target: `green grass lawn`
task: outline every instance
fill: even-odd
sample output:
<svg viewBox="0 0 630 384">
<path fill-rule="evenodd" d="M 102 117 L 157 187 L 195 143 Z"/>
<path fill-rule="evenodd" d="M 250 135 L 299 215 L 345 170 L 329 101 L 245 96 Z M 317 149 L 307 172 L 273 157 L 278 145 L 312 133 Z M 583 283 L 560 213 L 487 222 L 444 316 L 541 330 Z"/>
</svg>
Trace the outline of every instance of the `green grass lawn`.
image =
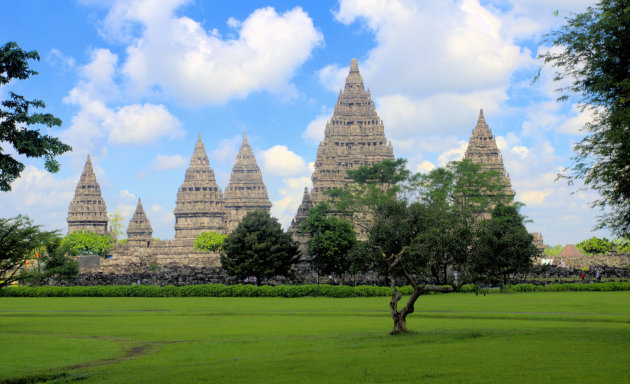
<svg viewBox="0 0 630 384">
<path fill-rule="evenodd" d="M 0 383 L 29 378 L 33 382 L 47 378 L 57 382 L 158 383 L 359 383 L 420 383 L 630 383 L 630 292 L 562 292 L 548 293 L 496 294 L 484 296 L 469 294 L 432 295 L 421 297 L 408 321 L 409 335 L 388 336 L 392 324 L 388 311 L 388 298 L 194 298 L 0 298 Z"/>
</svg>

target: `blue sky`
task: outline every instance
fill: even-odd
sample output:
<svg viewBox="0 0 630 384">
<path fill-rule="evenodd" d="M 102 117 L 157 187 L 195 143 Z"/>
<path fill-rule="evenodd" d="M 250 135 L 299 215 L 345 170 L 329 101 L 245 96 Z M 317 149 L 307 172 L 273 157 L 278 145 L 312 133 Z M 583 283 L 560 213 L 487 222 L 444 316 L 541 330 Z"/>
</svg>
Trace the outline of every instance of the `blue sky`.
<svg viewBox="0 0 630 384">
<path fill-rule="evenodd" d="M 220 187 L 225 189 L 244 131 L 257 157 L 273 205 L 272 212 L 287 227 L 298 208 L 304 186 L 310 186 L 310 177 L 318 146 L 353 57 L 358 59 L 365 86 L 369 88 L 397 157 L 408 158 L 410 169 L 424 172 L 462 156 L 481 107 L 496 137 L 519 201 L 524 201 L 529 230 L 542 232 L 546 244 L 576 243 L 593 235 L 606 236 L 606 232 L 591 232 L 598 212 L 589 207 L 596 193 L 554 181 L 558 171 L 570 164 L 572 144 L 580 139 L 580 128 L 587 119 L 572 102 L 557 104 L 550 72 L 545 69 L 539 82 L 530 84 L 540 66 L 536 53 L 548 49 L 541 41 L 545 34 L 561 25 L 565 16 L 582 11 L 595 1 L 561 0 L 551 3 L 545 0 L 422 0 L 256 1 L 146 0 L 142 1 L 88 0 L 60 2 L 33 0 L 5 3 L 0 18 L 0 43 L 15 41 L 25 50 L 37 50 L 43 59 L 31 66 L 41 73 L 34 78 L 0 87 L 0 100 L 10 91 L 46 101 L 48 111 L 63 119 L 62 127 L 48 131 L 73 146 L 73 152 L 60 157 L 62 168 L 58 174 L 45 173 L 42 160 L 24 159 L 27 167 L 11 192 L 0 195 L 0 217 L 26 214 L 49 229 L 67 230 L 66 213 L 88 152 L 91 156 L 109 213 L 119 212 L 127 223 L 140 196 L 157 238 L 173 238 L 175 198 L 200 132 Z M 5 143 L 3 151 L 12 152 Z"/>
</svg>

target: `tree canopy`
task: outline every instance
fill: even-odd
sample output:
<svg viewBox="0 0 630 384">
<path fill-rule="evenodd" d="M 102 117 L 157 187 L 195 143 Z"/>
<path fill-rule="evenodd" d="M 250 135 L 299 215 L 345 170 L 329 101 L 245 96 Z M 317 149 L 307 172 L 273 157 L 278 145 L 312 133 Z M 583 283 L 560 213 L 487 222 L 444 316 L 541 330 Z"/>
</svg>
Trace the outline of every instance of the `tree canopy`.
<svg viewBox="0 0 630 384">
<path fill-rule="evenodd" d="M 41 226 L 33 224 L 32 220 L 28 217 L 20 215 L 12 218 L 0 218 L 0 288 L 9 284 L 18 279 L 20 275 L 20 269 L 24 267 L 28 260 L 35 258 L 35 251 L 44 247 L 52 240 L 59 236 L 57 231 L 42 231 Z"/>
<path fill-rule="evenodd" d="M 291 235 L 283 231 L 278 220 L 272 217 L 264 210 L 256 210 L 247 213 L 236 228 L 225 240 L 220 258 L 222 266 L 229 275 L 244 279 L 248 277 L 255 277 L 258 285 L 262 284 L 262 280 L 280 276 L 288 276 L 292 265 L 297 262 L 300 254 L 298 246 L 292 239 Z"/>
<path fill-rule="evenodd" d="M 335 275 L 341 277 L 350 271 L 353 259 L 353 255 L 352 251 L 356 243 L 356 234 L 350 221 L 340 217 L 334 216 L 328 203 L 323 202 L 310 209 L 307 218 L 302 224 L 302 231 L 308 234 L 310 238 L 307 244 L 308 250 L 308 254 L 311 258 L 318 275 Z"/>
<path fill-rule="evenodd" d="M 67 235 L 63 241 L 63 245 L 69 254 L 74 255 L 87 254 L 85 253 L 97 254 L 101 256 L 106 256 L 110 251 L 113 240 L 110 236 L 102 235 L 87 231 L 78 231 Z"/>
<path fill-rule="evenodd" d="M 41 134 L 38 129 L 27 128 L 34 125 L 43 125 L 49 127 L 60 126 L 63 122 L 50 113 L 32 113 L 31 108 L 45 108 L 45 103 L 40 100 L 28 100 L 22 96 L 9 91 L 9 99 L 0 102 L 0 142 L 5 142 L 11 145 L 19 154 L 29 157 L 45 157 L 45 168 L 50 172 L 58 172 L 60 165 L 55 157 L 73 149 L 68 145 L 63 143 L 57 138 Z M 0 48 L 0 85 L 6 85 L 13 79 L 24 80 L 39 73 L 29 68 L 29 60 L 40 60 L 39 54 L 35 51 L 24 51 L 14 42 L 9 42 Z M 0 147 L 0 191 L 10 191 L 12 182 L 20 175 L 24 168 L 24 164 L 15 159 L 11 154 L 3 153 Z"/>
<path fill-rule="evenodd" d="M 343 190 L 334 190 L 330 192 L 338 212 L 356 221 L 366 232 L 368 240 L 366 245 L 377 252 L 364 252 L 377 256 L 373 261 L 374 268 L 388 280 L 392 290 L 390 309 L 394 324 L 391 334 L 406 333 L 406 317 L 413 312 L 416 300 L 423 294 L 430 291 L 448 291 L 473 278 L 473 252 L 479 239 L 477 221 L 483 211 L 499 204 L 510 197 L 500 192 L 506 189 L 498 173 L 484 170 L 469 161 L 456 162 L 445 168 L 438 168 L 426 175 L 413 174 L 406 169 L 406 160 L 400 159 L 394 161 L 388 160 L 347 172 L 356 183 L 350 184 Z M 412 285 L 413 291 L 404 307 L 399 310 L 398 303 L 402 297 L 396 286 L 404 284 Z M 458 272 L 459 280 L 455 281 L 454 272 Z"/>
<path fill-rule="evenodd" d="M 193 245 L 193 249 L 201 250 L 207 252 L 216 252 L 221 251 L 225 240 L 228 236 L 225 234 L 220 234 L 213 231 L 208 232 L 202 232 L 197 236 Z"/>
<path fill-rule="evenodd" d="M 577 98 L 582 110 L 592 111 L 594 118 L 583 127 L 585 137 L 574 146 L 575 154 L 567 176 L 570 182 L 576 179 L 583 180 L 585 185 L 599 192 L 600 196 L 592 205 L 603 209 L 597 228 L 608 228 L 621 237 L 628 237 L 630 233 L 630 30 L 630 0 L 600 0 L 595 6 L 587 8 L 586 12 L 568 17 L 564 26 L 547 36 L 547 40 L 554 48 L 540 55 L 540 59 L 554 68 L 554 80 L 567 84 L 559 87 L 560 101 L 569 100 L 572 96 Z"/>
</svg>

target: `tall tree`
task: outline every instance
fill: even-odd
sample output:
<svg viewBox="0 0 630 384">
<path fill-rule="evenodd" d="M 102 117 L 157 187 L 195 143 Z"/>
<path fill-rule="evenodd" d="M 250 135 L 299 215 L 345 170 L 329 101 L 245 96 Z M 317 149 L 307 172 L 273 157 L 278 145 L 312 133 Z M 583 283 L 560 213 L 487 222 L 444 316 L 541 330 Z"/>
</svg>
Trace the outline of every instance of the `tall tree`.
<svg viewBox="0 0 630 384">
<path fill-rule="evenodd" d="M 356 234 L 350 221 L 333 215 L 330 206 L 325 202 L 323 202 L 310 209 L 307 219 L 302 224 L 302 228 L 303 232 L 309 234 L 310 239 L 307 244 L 308 249 L 308 253 L 311 258 L 318 275 L 334 275 L 339 277 L 343 280 L 343 275 L 349 272 L 353 260 L 351 252 L 356 243 Z"/>
<path fill-rule="evenodd" d="M 49 127 L 60 126 L 63 121 L 48 113 L 32 113 L 30 108 L 45 108 L 45 103 L 40 100 L 28 100 L 23 96 L 10 92 L 9 99 L 0 102 L 0 141 L 8 143 L 21 155 L 29 157 L 45 157 L 45 169 L 54 173 L 59 170 L 60 165 L 55 157 L 73 149 L 69 145 L 63 143 L 57 138 L 41 134 L 38 129 L 27 128 L 34 125 L 43 125 Z M 15 42 L 9 42 L 0 48 L 0 86 L 8 84 L 12 79 L 24 80 L 39 73 L 29 68 L 29 60 L 40 60 L 39 54 L 35 51 L 24 52 Z M 11 154 L 3 153 L 0 147 L 0 191 L 10 191 L 12 182 L 20 175 L 24 168 L 24 164 L 15 159 Z"/>
<path fill-rule="evenodd" d="M 236 228 L 227 238 L 224 242 L 222 252 L 220 256 L 222 266 L 229 275 L 244 279 L 251 276 L 256 277 L 256 283 L 260 285 L 263 279 L 268 279 L 277 276 L 288 276 L 292 265 L 297 262 L 300 254 L 298 246 L 292 239 L 291 235 L 283 231 L 278 220 L 270 216 L 266 210 L 249 211 Z"/>
<path fill-rule="evenodd" d="M 0 288 L 12 283 L 18 279 L 20 270 L 24 267 L 28 260 L 35 256 L 35 251 L 47 245 L 50 241 L 58 236 L 58 231 L 42 231 L 41 226 L 33 224 L 32 220 L 28 217 L 20 215 L 9 219 L 4 218 L 0 218 Z"/>
<path fill-rule="evenodd" d="M 630 0 L 601 0 L 593 7 L 587 8 L 586 12 L 566 18 L 566 25 L 547 36 L 547 42 L 552 44 L 554 48 L 538 56 L 547 64 L 551 65 L 555 72 L 554 80 L 568 84 L 561 87 L 559 101 L 569 100 L 572 95 L 576 97 L 583 111 L 588 110 L 593 112 L 593 119 L 584 125 L 585 137 L 574 146 L 575 156 L 566 176 L 570 182 L 576 179 L 583 180 L 585 185 L 599 192 L 601 197 L 593 202 L 594 206 L 601 208 L 603 212 L 599 219 L 598 228 L 608 228 L 621 237 L 630 236 L 630 27 Z"/>
<path fill-rule="evenodd" d="M 478 167 L 463 166 L 459 168 L 456 163 L 446 169 L 436 169 L 427 176 L 413 175 L 406 169 L 406 160 L 400 159 L 394 161 L 386 160 L 368 167 L 364 166 L 347 173 L 357 183 L 344 190 L 334 190 L 330 192 L 340 213 L 355 218 L 358 211 L 364 220 L 359 221 L 368 235 L 368 244 L 377 251 L 373 266 L 389 281 L 392 291 L 390 311 L 394 324 L 391 334 L 407 333 L 406 317 L 414 312 L 416 300 L 422 295 L 431 291 L 448 291 L 453 289 L 454 281 L 448 277 L 453 270 L 468 272 L 471 253 L 476 241 L 472 228 L 473 214 L 481 207 L 488 207 L 499 194 L 485 193 L 494 182 L 485 184 L 481 181 L 487 177 L 487 173 Z M 403 308 L 399 308 L 398 303 L 403 297 L 396 286 L 409 283 L 414 289 Z M 475 203 L 462 203 L 462 194 L 474 198 Z M 467 184 L 457 183 L 461 179 L 470 180 Z M 435 284 L 449 283 L 449 288 Z M 462 280 L 471 273 L 462 273 Z"/>
</svg>

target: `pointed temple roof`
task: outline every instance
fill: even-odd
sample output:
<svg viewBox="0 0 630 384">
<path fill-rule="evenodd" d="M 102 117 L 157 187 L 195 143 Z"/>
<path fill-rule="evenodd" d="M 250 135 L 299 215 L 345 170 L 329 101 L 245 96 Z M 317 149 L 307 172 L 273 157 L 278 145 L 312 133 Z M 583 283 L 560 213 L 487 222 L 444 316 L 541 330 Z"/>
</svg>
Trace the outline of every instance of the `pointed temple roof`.
<svg viewBox="0 0 630 384">
<path fill-rule="evenodd" d="M 75 195 L 70 204 L 67 220 L 69 227 L 68 234 L 78 231 L 88 231 L 104 235 L 107 231 L 108 220 L 106 204 L 102 196 L 100 187 L 97 181 L 89 153 L 78 183 L 75 190 Z"/>
<path fill-rule="evenodd" d="M 129 223 L 127 230 L 127 234 L 128 244 L 131 246 L 140 246 L 138 245 L 148 246 L 148 245 L 152 238 L 152 228 L 149 219 L 148 219 L 144 210 L 140 198 L 139 200 L 136 209 Z"/>
<path fill-rule="evenodd" d="M 464 158 L 469 159 L 476 163 L 481 164 L 484 169 L 489 169 L 497 171 L 501 175 L 508 186 L 506 193 L 513 196 L 516 195 L 511 186 L 511 180 L 505 170 L 501 154 L 491 130 L 487 124 L 483 112 L 481 108 L 476 127 L 473 130 Z"/>
<path fill-rule="evenodd" d="M 223 194 L 216 182 L 214 172 L 210 167 L 204 144 L 199 133 L 195 148 L 185 175 L 185 179 L 178 191 L 176 206 L 174 213 L 176 219 L 175 228 L 175 240 L 194 240 L 201 231 L 214 231 L 222 233 L 225 231 L 225 226 L 223 208 Z"/>
<path fill-rule="evenodd" d="M 224 206 L 226 211 L 227 227 L 227 231 L 230 232 L 235 228 L 243 217 L 250 211 L 260 209 L 269 211 L 271 207 L 266 187 L 263 181 L 262 174 L 257 164 L 255 157 L 251 148 L 247 141 L 246 133 L 244 133 L 242 144 L 233 167 L 229 183 L 225 191 L 224 200 Z"/>
<path fill-rule="evenodd" d="M 311 193 L 311 200 L 316 204 L 326 199 L 325 190 L 336 188 L 342 188 L 344 184 L 350 181 L 345 170 L 356 168 L 361 165 L 369 165 L 387 159 L 394 159 L 393 148 L 384 135 L 384 126 L 376 112 L 374 103 L 369 93 L 365 91 L 363 80 L 360 74 L 357 59 L 352 59 L 349 72 L 343 90 L 339 96 L 332 115 L 326 126 L 324 139 L 319 145 L 315 167 L 312 177 L 313 185 Z"/>
<path fill-rule="evenodd" d="M 308 212 L 313 206 L 307 187 L 305 186 L 302 200 L 295 217 L 292 221 L 290 226 L 288 232 L 296 234 L 299 232 L 301 223 L 307 218 Z"/>
<path fill-rule="evenodd" d="M 302 204 L 298 209 L 298 213 L 309 209 L 304 205 L 306 201 L 313 206 L 329 198 L 324 194 L 325 190 L 343 188 L 344 184 L 351 182 L 346 173 L 350 169 L 354 169 L 362 165 L 370 165 L 385 159 L 394 159 L 393 148 L 384 135 L 384 125 L 376 112 L 374 103 L 368 89 L 366 93 L 356 58 L 352 59 L 349 72 L 343 89 L 340 93 L 332 116 L 326 125 L 324 139 L 319 146 L 312 176 L 313 187 L 308 200 L 303 200 Z M 299 228 L 302 219 L 297 215 L 291 227 Z"/>
</svg>

